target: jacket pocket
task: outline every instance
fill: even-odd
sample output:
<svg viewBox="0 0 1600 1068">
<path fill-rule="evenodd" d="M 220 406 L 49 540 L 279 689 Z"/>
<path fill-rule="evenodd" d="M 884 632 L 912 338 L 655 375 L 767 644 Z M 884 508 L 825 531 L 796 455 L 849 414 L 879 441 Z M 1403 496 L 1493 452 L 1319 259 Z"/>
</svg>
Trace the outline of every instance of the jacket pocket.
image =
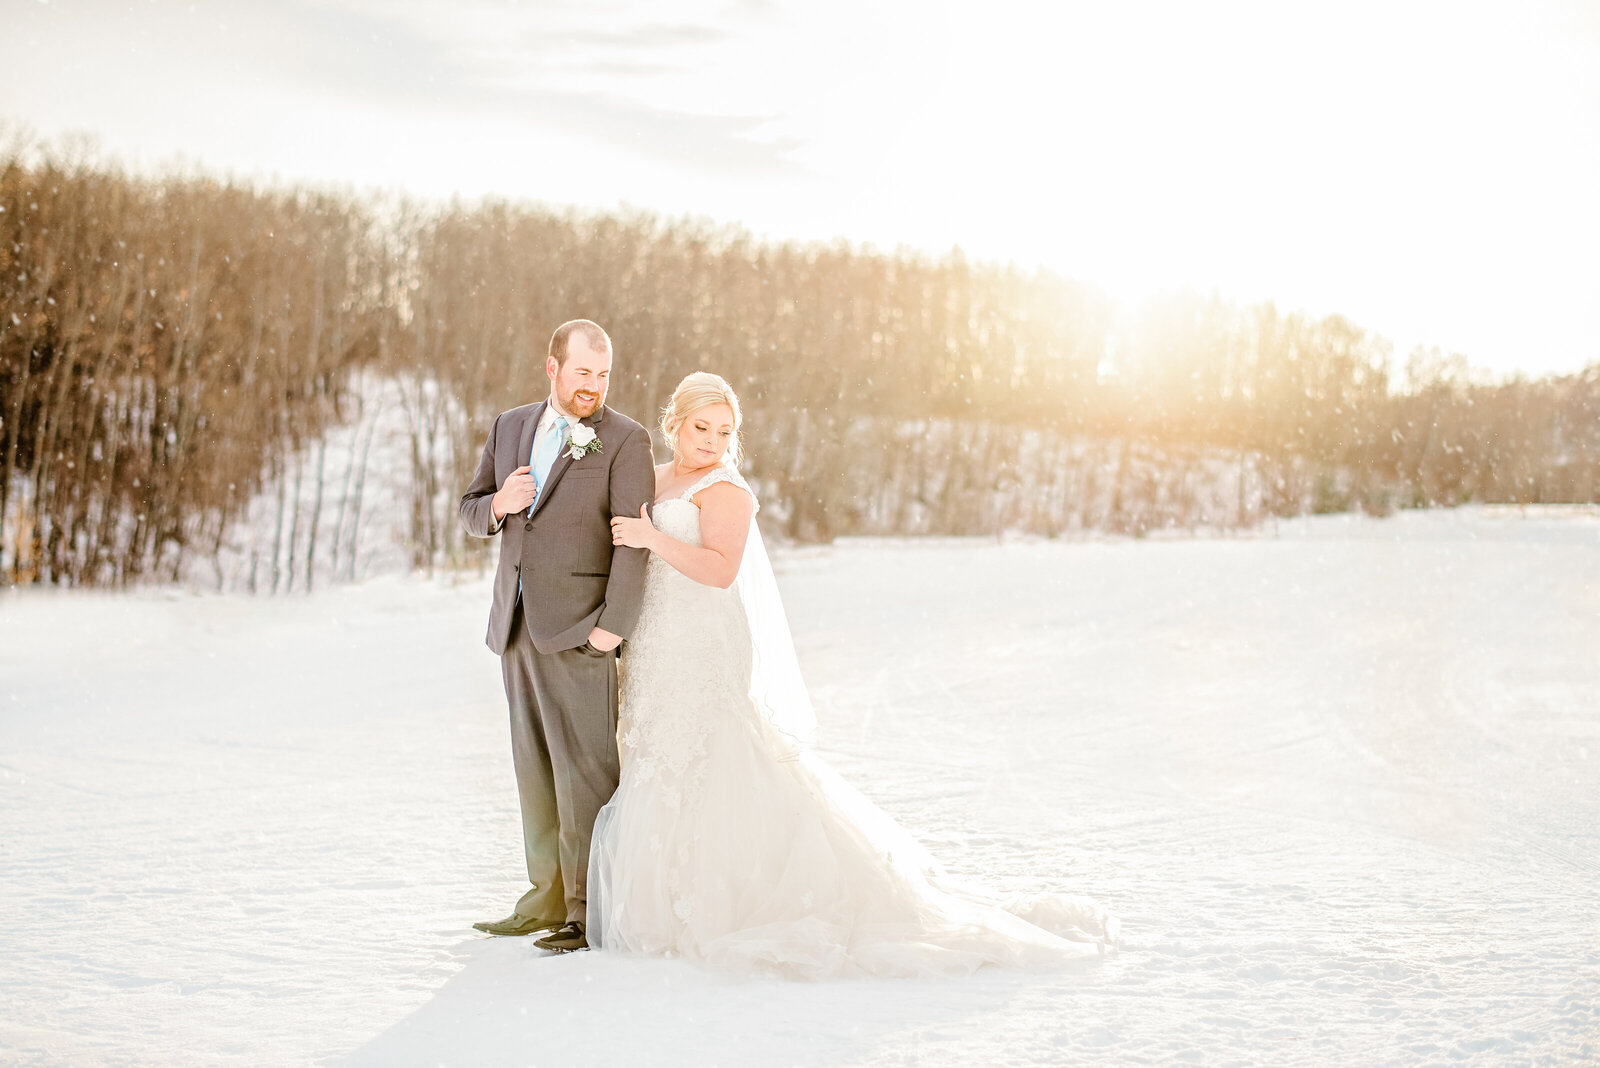
<svg viewBox="0 0 1600 1068">
<path fill-rule="evenodd" d="M 584 577 L 605 578 L 609 578 L 609 572 L 598 572 L 574 571 L 569 574 L 575 577 Z"/>
</svg>

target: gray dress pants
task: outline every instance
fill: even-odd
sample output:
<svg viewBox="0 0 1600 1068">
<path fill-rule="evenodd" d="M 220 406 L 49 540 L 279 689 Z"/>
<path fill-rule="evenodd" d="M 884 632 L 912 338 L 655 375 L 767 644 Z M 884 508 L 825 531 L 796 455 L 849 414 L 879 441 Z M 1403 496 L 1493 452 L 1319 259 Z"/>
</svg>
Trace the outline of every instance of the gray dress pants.
<svg viewBox="0 0 1600 1068">
<path fill-rule="evenodd" d="M 511 640 L 501 660 L 509 708 L 514 766 L 519 794 L 528 877 L 532 886 L 515 907 L 517 915 L 535 920 L 586 922 L 587 880 L 590 846 L 596 814 L 617 789 L 620 770 L 617 744 L 618 688 L 615 652 L 596 654 L 581 648 L 543 655 L 533 646 L 519 601 L 513 615 Z"/>
</svg>

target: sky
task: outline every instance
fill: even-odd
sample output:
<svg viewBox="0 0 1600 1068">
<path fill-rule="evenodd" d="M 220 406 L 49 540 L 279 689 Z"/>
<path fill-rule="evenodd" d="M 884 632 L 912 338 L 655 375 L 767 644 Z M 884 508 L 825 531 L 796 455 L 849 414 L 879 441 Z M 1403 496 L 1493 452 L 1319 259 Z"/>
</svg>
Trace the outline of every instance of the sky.
<svg viewBox="0 0 1600 1068">
<path fill-rule="evenodd" d="M 1415 345 L 1439 346 L 1496 375 L 1564 373 L 1600 360 L 1600 2 L 1162 3 L 863 0 L 626 3 L 488 0 L 120 0 L 0 0 L 9 49 L 0 73 L 0 122 L 53 145 L 83 138 L 99 156 L 142 171 L 199 170 L 250 180 L 401 192 L 430 199 L 496 197 L 602 210 L 624 207 L 740 225 L 761 236 L 915 248 L 1048 268 L 1105 289 L 1131 309 L 1153 294 L 1183 287 L 1320 315 L 1338 313 L 1392 341 L 1398 364 Z"/>
</svg>

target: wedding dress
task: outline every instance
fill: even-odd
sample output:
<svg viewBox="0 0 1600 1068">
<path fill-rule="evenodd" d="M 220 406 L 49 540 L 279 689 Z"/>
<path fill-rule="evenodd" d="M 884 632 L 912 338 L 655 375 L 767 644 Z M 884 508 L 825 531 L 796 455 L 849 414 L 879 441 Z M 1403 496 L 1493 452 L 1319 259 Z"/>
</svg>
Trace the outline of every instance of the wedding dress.
<svg viewBox="0 0 1600 1068">
<path fill-rule="evenodd" d="M 1045 894 L 999 904 L 949 884 L 924 849 L 806 747 L 814 721 L 767 556 L 753 519 L 738 579 L 728 590 L 695 583 L 653 553 L 648 561 L 641 619 L 621 661 L 620 785 L 594 825 L 588 888 L 588 938 L 600 950 L 683 957 L 719 969 L 764 971 L 799 978 L 859 975 L 916 976 L 968 971 L 987 963 L 1026 965 L 1094 955 L 1115 942 L 1117 922 L 1089 899 Z M 719 465 L 678 497 L 657 503 L 653 522 L 665 534 L 691 545 L 702 545 L 696 494 L 719 480 L 750 488 L 735 470 Z"/>
</svg>

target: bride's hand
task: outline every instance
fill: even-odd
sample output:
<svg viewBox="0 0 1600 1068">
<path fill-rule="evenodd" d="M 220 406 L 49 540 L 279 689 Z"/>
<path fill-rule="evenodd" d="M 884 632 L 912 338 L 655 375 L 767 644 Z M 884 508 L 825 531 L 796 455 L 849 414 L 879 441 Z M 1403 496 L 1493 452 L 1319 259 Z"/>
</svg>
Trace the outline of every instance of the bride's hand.
<svg viewBox="0 0 1600 1068">
<path fill-rule="evenodd" d="M 612 534 L 613 545 L 645 549 L 651 549 L 651 541 L 656 532 L 648 514 L 648 504 L 642 504 L 639 517 L 614 516 L 610 521 Z"/>
</svg>

